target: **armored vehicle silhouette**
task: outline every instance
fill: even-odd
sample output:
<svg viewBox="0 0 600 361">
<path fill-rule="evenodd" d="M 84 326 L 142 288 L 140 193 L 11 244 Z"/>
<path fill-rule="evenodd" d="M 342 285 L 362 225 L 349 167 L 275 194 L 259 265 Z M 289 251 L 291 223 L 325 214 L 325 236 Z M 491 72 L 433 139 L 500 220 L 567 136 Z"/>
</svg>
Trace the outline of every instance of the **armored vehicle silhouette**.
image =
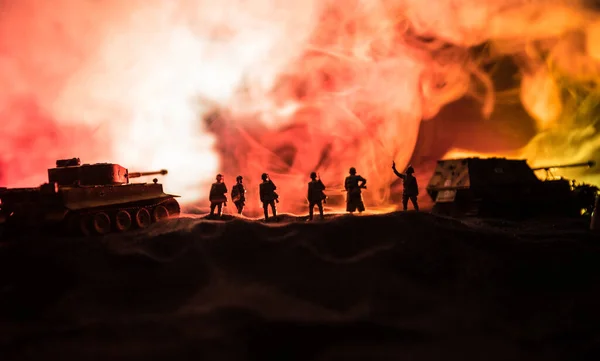
<svg viewBox="0 0 600 361">
<path fill-rule="evenodd" d="M 472 215 L 498 217 L 523 217 L 544 215 L 565 216 L 577 216 L 592 212 L 599 188 L 588 184 L 575 185 L 575 180 L 572 185 L 566 178 L 550 179 L 551 170 L 555 168 L 578 167 L 594 167 L 594 162 L 531 168 L 525 160 L 520 160 L 501 158 L 465 158 L 438 161 L 435 171 L 427 187 L 427 192 L 434 202 L 433 213 L 454 216 L 467 216 Z M 548 176 L 544 181 L 538 178 L 534 172 L 545 170 Z"/>
<path fill-rule="evenodd" d="M 146 228 L 151 224 L 180 214 L 180 207 L 175 195 L 165 194 L 162 186 L 155 177 L 152 184 L 140 183 L 130 183 L 130 179 L 153 175 L 167 175 L 167 170 L 152 172 L 130 172 L 120 165 L 111 163 L 81 164 L 79 158 L 57 160 L 55 168 L 48 169 L 48 182 L 39 187 L 27 188 L 0 188 L 0 222 L 7 229 L 16 230 L 34 226 L 53 226 L 62 232 L 87 235 L 93 234 L 102 235 L 112 232 L 125 232 L 135 228 Z"/>
</svg>

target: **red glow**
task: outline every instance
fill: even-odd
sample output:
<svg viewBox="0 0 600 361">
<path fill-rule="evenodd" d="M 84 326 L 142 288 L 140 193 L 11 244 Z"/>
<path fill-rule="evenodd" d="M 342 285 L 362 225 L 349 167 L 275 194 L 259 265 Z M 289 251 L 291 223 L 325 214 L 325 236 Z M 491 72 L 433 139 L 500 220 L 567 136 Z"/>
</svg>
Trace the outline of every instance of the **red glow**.
<svg viewBox="0 0 600 361">
<path fill-rule="evenodd" d="M 182 204 L 206 203 L 209 186 L 217 172 L 224 173 L 229 188 L 237 175 L 242 173 L 250 191 L 256 191 L 261 172 L 269 172 L 281 195 L 280 211 L 303 211 L 309 172 L 317 170 L 328 187 L 327 194 L 342 197 L 341 183 L 352 165 L 369 181 L 364 197 L 368 208 L 389 205 L 391 183 L 397 180 L 389 168 L 394 159 L 400 169 L 411 161 L 421 123 L 435 116 L 443 106 L 467 95 L 478 100 L 481 113 L 487 116 L 494 110 L 494 88 L 482 64 L 505 55 L 520 58 L 522 80 L 519 98 L 541 132 L 531 145 L 517 152 L 531 158 L 556 159 L 565 154 L 584 159 L 596 150 L 596 137 L 579 130 L 587 146 L 577 153 L 564 151 L 572 143 L 555 135 L 570 117 L 559 95 L 560 86 L 556 74 L 588 81 L 599 79 L 597 44 L 588 40 L 598 37 L 598 19 L 576 1 L 480 1 L 420 0 L 322 1 L 318 0 L 126 1 L 13 0 L 0 2 L 0 115 L 2 122 L 0 149 L 0 184 L 10 186 L 33 186 L 45 181 L 46 171 L 57 158 L 80 157 L 85 162 L 117 162 L 135 171 L 169 168 L 164 182 L 167 191 L 182 195 Z M 473 54 L 469 48 L 487 41 L 492 43 L 487 60 Z M 258 198 L 250 192 L 247 211 L 256 211 Z M 220 116 L 207 128 L 203 119 L 218 110 Z M 539 57 L 549 53 L 553 69 Z M 417 171 L 423 187 L 429 175 Z"/>
</svg>

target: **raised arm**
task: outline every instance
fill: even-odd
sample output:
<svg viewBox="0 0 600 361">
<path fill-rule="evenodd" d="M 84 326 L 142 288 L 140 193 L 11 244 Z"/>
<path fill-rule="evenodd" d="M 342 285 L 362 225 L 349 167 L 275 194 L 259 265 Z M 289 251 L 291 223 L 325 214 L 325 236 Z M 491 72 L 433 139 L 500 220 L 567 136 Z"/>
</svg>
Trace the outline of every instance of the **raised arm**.
<svg viewBox="0 0 600 361">
<path fill-rule="evenodd" d="M 402 179 L 405 179 L 405 175 L 400 173 L 394 168 L 393 167 L 393 172 L 394 172 L 396 176 Z"/>
<path fill-rule="evenodd" d="M 396 176 L 402 179 L 405 179 L 405 175 L 398 172 L 396 168 L 395 162 L 393 162 L 392 167 L 392 169 Z"/>
<path fill-rule="evenodd" d="M 277 188 L 275 184 L 274 184 L 272 180 L 270 180 L 271 185 L 272 184 L 273 190 L 274 192 Z"/>
</svg>

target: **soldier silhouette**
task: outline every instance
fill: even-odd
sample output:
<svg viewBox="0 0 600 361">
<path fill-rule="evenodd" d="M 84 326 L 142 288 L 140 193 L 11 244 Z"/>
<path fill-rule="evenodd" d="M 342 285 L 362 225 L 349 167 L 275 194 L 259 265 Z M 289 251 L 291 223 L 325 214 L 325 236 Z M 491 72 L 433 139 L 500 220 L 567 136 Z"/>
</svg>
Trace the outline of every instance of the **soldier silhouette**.
<svg viewBox="0 0 600 361">
<path fill-rule="evenodd" d="M 237 210 L 238 214 L 242 214 L 243 209 L 245 205 L 245 195 L 246 191 L 243 182 L 243 177 L 240 175 L 236 177 L 236 184 L 232 187 L 231 198 L 235 205 Z"/>
<path fill-rule="evenodd" d="M 263 181 L 259 186 L 259 190 L 260 200 L 262 202 L 264 211 L 265 221 L 269 220 L 268 219 L 268 207 L 270 206 L 273 214 L 273 218 L 277 219 L 276 218 L 276 209 L 275 202 L 278 202 L 278 196 L 275 190 L 277 189 L 275 185 L 272 181 L 267 173 L 263 173 L 261 177 Z"/>
<path fill-rule="evenodd" d="M 216 182 L 212 184 L 209 196 L 209 201 L 211 202 L 210 209 L 210 216 L 214 215 L 215 208 L 217 208 L 219 218 L 222 214 L 222 208 L 224 204 L 226 207 L 227 197 L 226 199 L 227 188 L 224 182 L 223 177 L 220 173 L 216 177 Z"/>
<path fill-rule="evenodd" d="M 360 213 L 364 211 L 365 207 L 362 199 L 361 190 L 366 188 L 366 184 L 367 180 L 360 176 L 356 174 L 356 169 L 353 167 L 349 169 L 349 176 L 345 180 L 345 189 L 347 193 L 347 206 L 346 208 L 347 212 L 352 213 L 357 210 Z"/>
<path fill-rule="evenodd" d="M 403 179 L 403 184 L 404 188 L 403 191 L 402 200 L 403 210 L 407 211 L 409 198 L 412 203 L 415 210 L 419 211 L 418 201 L 417 198 L 419 193 L 417 179 L 413 175 L 414 169 L 410 164 L 406 170 L 406 174 L 399 173 L 396 168 L 395 162 L 393 162 L 392 167 L 393 171 L 399 178 Z"/>
<path fill-rule="evenodd" d="M 311 180 L 308 184 L 308 190 L 307 199 L 309 203 L 309 220 L 313 220 L 314 207 L 317 206 L 319 210 L 321 220 L 324 218 L 323 209 L 323 202 L 326 198 L 324 193 L 325 187 L 321 180 L 317 176 L 316 172 L 312 172 L 310 175 Z"/>
</svg>

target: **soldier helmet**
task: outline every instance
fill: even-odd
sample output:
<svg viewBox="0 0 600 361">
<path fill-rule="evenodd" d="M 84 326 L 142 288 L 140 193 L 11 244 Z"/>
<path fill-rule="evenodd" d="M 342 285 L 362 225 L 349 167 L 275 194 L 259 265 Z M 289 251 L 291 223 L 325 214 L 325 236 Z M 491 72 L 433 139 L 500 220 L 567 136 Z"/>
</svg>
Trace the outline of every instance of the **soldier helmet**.
<svg viewBox="0 0 600 361">
<path fill-rule="evenodd" d="M 237 181 L 239 181 L 243 179 L 244 178 L 240 175 L 239 174 L 236 178 Z"/>
<path fill-rule="evenodd" d="M 217 174 L 216 179 L 218 180 L 223 177 L 222 174 Z"/>
<path fill-rule="evenodd" d="M 352 166 L 349 170 L 349 173 L 352 175 L 356 174 L 356 169 L 353 167 Z"/>
<path fill-rule="evenodd" d="M 411 174 L 414 173 L 414 167 L 413 169 L 412 165 L 409 165 L 407 168 L 406 172 L 407 174 Z"/>
<path fill-rule="evenodd" d="M 316 172 L 311 172 L 310 174 L 310 178 L 312 179 L 316 179 L 317 175 Z"/>
<path fill-rule="evenodd" d="M 267 173 L 263 173 L 261 176 L 262 180 L 265 181 L 267 180 L 268 176 L 268 174 Z"/>
</svg>

